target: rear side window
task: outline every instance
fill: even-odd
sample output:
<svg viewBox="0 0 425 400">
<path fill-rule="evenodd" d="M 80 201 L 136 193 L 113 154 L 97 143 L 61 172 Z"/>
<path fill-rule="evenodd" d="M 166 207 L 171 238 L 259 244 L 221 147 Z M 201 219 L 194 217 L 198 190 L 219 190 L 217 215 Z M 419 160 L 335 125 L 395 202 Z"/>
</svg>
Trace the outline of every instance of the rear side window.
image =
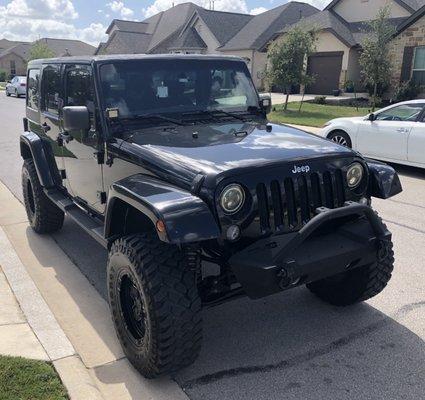
<svg viewBox="0 0 425 400">
<path fill-rule="evenodd" d="M 49 112 L 53 114 L 58 114 L 61 103 L 61 80 L 60 65 L 50 65 L 44 68 L 42 78 L 42 86 L 41 109 L 45 111 Z"/>
<path fill-rule="evenodd" d="M 39 87 L 40 69 L 30 69 L 28 72 L 28 76 L 27 83 L 28 87 L 27 100 L 27 107 L 28 107 L 34 110 L 39 110 Z"/>
</svg>

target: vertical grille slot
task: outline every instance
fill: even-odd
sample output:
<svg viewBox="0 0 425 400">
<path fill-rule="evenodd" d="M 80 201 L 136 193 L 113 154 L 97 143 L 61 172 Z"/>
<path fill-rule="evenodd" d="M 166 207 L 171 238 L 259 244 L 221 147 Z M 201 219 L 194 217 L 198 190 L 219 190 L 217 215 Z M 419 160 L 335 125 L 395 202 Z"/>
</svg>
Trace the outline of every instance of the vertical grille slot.
<svg viewBox="0 0 425 400">
<path fill-rule="evenodd" d="M 297 180 L 299 196 L 300 211 L 301 217 L 301 221 L 304 223 L 308 222 L 310 218 L 310 212 L 309 201 L 307 184 L 306 177 L 304 176 L 299 176 Z"/>
<path fill-rule="evenodd" d="M 336 189 L 337 199 L 337 206 L 340 207 L 344 204 L 345 200 L 345 196 L 344 185 L 343 175 L 341 170 L 337 170 L 335 174 Z"/>
<path fill-rule="evenodd" d="M 332 179 L 331 175 L 329 171 L 326 171 L 323 175 L 323 182 L 325 198 L 325 206 L 329 208 L 334 208 L 334 197 L 332 183 Z"/>
<path fill-rule="evenodd" d="M 274 223 L 276 228 L 283 226 L 284 222 L 283 221 L 283 206 L 281 193 L 280 186 L 279 182 L 277 180 L 273 180 L 270 187 L 271 191 L 272 206 L 274 215 Z"/>
<path fill-rule="evenodd" d="M 288 217 L 288 224 L 291 228 L 292 227 L 298 224 L 297 217 L 297 208 L 295 198 L 295 194 L 293 182 L 291 178 L 286 178 L 284 181 L 284 185 L 286 198 Z"/>
<path fill-rule="evenodd" d="M 258 205 L 258 209 L 261 229 L 264 231 L 270 229 L 269 212 L 269 208 L 267 196 L 267 192 L 265 184 L 261 183 L 259 184 L 258 184 L 256 189 Z"/>
<path fill-rule="evenodd" d="M 310 177 L 311 187 L 311 197 L 313 212 L 314 212 L 317 208 L 322 206 L 322 201 L 321 197 L 320 182 L 319 177 L 317 173 L 312 173 Z"/>
</svg>

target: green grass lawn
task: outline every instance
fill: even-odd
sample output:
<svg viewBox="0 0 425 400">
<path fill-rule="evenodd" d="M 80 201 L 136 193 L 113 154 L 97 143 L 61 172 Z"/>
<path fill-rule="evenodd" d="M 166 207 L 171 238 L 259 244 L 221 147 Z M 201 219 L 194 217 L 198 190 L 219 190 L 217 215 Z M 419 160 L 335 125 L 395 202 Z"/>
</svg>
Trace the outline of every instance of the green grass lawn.
<svg viewBox="0 0 425 400">
<path fill-rule="evenodd" d="M 295 102 L 293 103 L 288 103 L 288 111 L 283 111 L 283 105 L 277 105 L 273 107 L 277 110 L 272 112 L 267 116 L 271 122 L 278 123 L 292 124 L 317 127 L 321 127 L 328 121 L 335 118 L 342 117 L 363 116 L 369 114 L 369 108 L 359 108 L 357 112 L 355 107 L 344 106 L 324 105 L 309 103 L 304 103 L 300 112 L 298 112 L 300 102 Z"/>
<path fill-rule="evenodd" d="M 55 370 L 51 364 L 46 362 L 41 361 L 29 360 L 17 357 L 0 356 L 0 400 L 65 400 L 69 399 L 67 392 Z"/>
</svg>

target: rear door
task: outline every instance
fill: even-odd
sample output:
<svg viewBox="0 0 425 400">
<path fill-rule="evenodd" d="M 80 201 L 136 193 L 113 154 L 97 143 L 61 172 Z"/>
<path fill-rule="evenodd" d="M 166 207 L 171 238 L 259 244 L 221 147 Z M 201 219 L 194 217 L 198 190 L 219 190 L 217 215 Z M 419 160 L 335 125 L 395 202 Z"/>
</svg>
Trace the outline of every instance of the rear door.
<svg viewBox="0 0 425 400">
<path fill-rule="evenodd" d="M 50 144 L 54 155 L 57 166 L 59 170 L 63 169 L 62 148 L 58 146 L 57 140 L 60 130 L 60 114 L 63 102 L 62 97 L 61 72 L 61 64 L 53 64 L 51 65 L 44 65 L 42 71 L 40 110 L 40 124 L 41 132 L 39 132 Z"/>
<path fill-rule="evenodd" d="M 411 104 L 404 104 L 392 107 L 380 112 L 376 112 L 376 120 L 370 121 L 366 119 L 361 122 L 358 133 L 357 148 L 362 154 L 373 157 L 398 161 L 407 161 L 408 157 L 408 140 L 412 129 L 417 124 L 417 120 L 422 111 L 424 104 L 413 103 Z"/>
<path fill-rule="evenodd" d="M 69 193 L 102 214 L 105 206 L 102 201 L 103 200 L 102 167 L 98 162 L 97 153 L 102 150 L 101 136 L 97 128 L 95 113 L 95 106 L 94 85 L 92 69 L 91 65 L 76 64 L 64 66 L 64 106 L 86 106 L 90 112 L 91 129 L 88 131 L 76 131 L 66 132 L 70 135 L 63 135 L 63 157 L 66 176 L 65 185 Z"/>
</svg>

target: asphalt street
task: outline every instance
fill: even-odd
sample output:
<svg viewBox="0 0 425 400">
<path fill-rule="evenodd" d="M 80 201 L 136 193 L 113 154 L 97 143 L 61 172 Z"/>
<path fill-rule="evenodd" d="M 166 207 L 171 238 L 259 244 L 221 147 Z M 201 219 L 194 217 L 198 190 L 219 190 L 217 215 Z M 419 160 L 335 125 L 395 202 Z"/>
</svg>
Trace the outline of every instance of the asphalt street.
<svg viewBox="0 0 425 400">
<path fill-rule="evenodd" d="M 333 307 L 319 301 L 304 288 L 297 289 L 256 301 L 242 299 L 204 311 L 204 341 L 201 355 L 194 365 L 180 372 L 174 377 L 191 399 L 268 399 L 409 399 L 416 400 L 425 398 L 425 170 L 397 166 L 405 191 L 389 201 L 374 200 L 374 205 L 393 232 L 395 246 L 396 264 L 393 278 L 383 293 L 366 303 L 346 308 Z M 0 91 L 0 178 L 18 198 L 22 199 L 20 183 L 21 160 L 19 154 L 19 136 L 22 131 L 22 118 L 24 114 L 25 99 L 8 98 Z M 101 294 L 105 297 L 105 276 L 106 252 L 72 222 L 67 220 L 62 230 L 53 236 L 55 240 Z"/>
</svg>

